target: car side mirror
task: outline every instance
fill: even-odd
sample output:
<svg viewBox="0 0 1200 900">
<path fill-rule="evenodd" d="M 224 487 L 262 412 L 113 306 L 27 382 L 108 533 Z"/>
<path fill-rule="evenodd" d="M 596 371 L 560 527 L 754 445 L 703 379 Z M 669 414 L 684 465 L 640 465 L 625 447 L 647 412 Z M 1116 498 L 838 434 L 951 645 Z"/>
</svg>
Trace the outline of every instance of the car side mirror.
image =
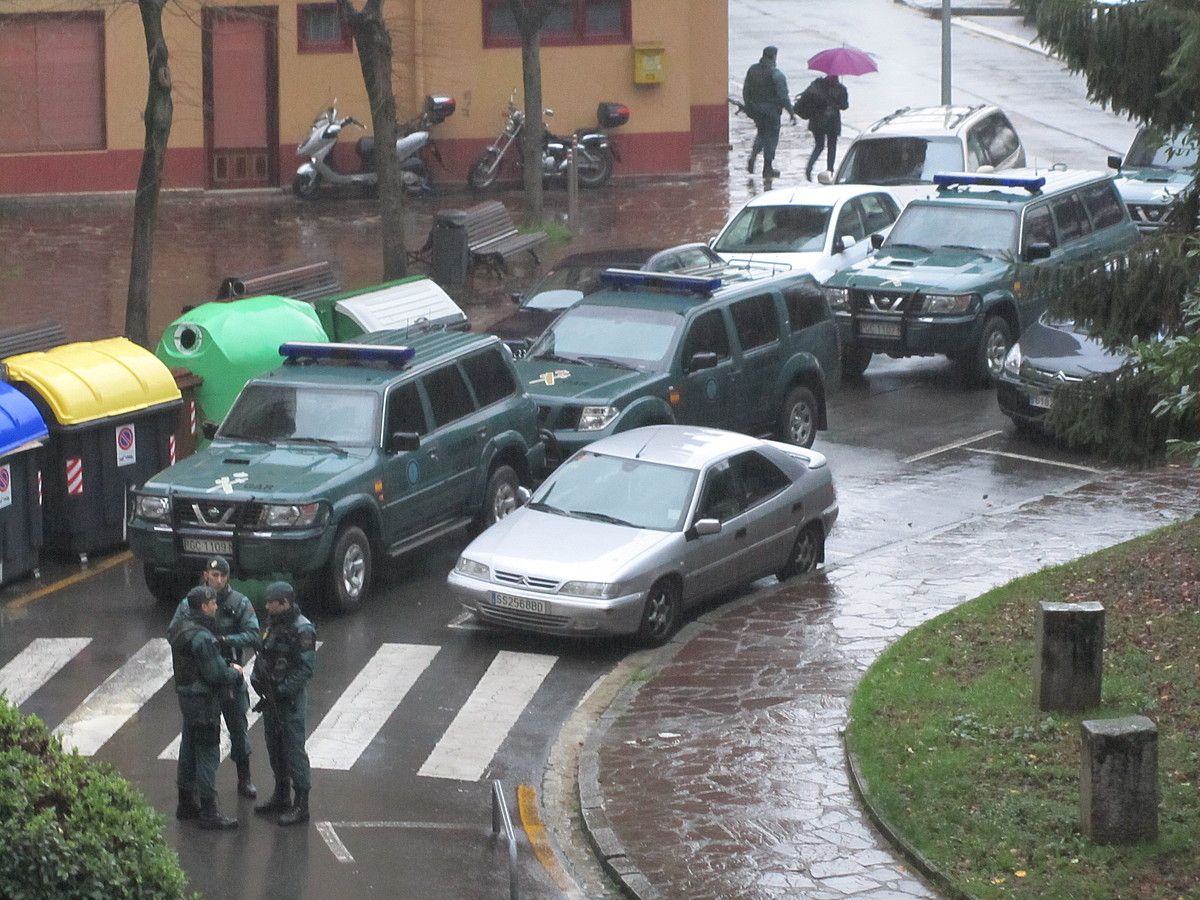
<svg viewBox="0 0 1200 900">
<path fill-rule="evenodd" d="M 1026 247 L 1025 254 L 1025 261 L 1030 262 L 1046 259 L 1050 257 L 1052 253 L 1052 248 L 1050 244 L 1045 242 L 1035 242 L 1030 244 Z"/>
<path fill-rule="evenodd" d="M 836 252 L 840 253 L 844 252 L 858 242 L 852 235 L 842 235 L 836 239 L 834 248 Z"/>
<path fill-rule="evenodd" d="M 214 439 L 218 430 L 218 424 L 210 421 L 204 421 L 201 427 L 201 431 L 204 438 L 210 441 Z"/>
<path fill-rule="evenodd" d="M 1123 165 L 1123 158 L 1119 155 L 1114 155 L 1107 156 L 1107 166 L 1110 168 L 1120 172 Z"/>
<path fill-rule="evenodd" d="M 718 534 L 722 529 L 721 523 L 718 519 L 712 518 L 698 519 L 694 524 L 692 529 L 696 536 L 700 537 Z"/>
<path fill-rule="evenodd" d="M 519 306 L 521 302 L 522 298 L 522 294 L 519 292 L 512 292 L 510 295 L 510 300 L 515 304 Z"/>
<path fill-rule="evenodd" d="M 876 232 L 869 236 L 870 243 L 873 249 L 879 250 L 883 245 L 885 238 L 883 234 Z"/>
<path fill-rule="evenodd" d="M 689 371 L 696 371 L 710 369 L 716 366 L 718 362 L 718 357 L 717 353 L 709 351 L 710 352 L 698 352 L 693 354 L 689 362 Z"/>
<path fill-rule="evenodd" d="M 528 503 L 532 496 L 532 492 L 529 488 L 519 485 L 516 490 L 516 497 L 518 504 L 523 506 Z"/>
<path fill-rule="evenodd" d="M 391 434 L 388 450 L 392 453 L 412 452 L 418 450 L 420 446 L 420 435 L 414 432 L 395 432 Z"/>
</svg>

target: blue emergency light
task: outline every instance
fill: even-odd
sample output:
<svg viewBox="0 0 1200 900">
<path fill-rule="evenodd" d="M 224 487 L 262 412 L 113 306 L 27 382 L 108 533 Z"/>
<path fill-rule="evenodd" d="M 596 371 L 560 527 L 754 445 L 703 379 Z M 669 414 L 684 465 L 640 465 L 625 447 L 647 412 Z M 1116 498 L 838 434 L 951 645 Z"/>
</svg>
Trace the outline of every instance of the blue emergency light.
<svg viewBox="0 0 1200 900">
<path fill-rule="evenodd" d="M 708 295 L 720 288 L 723 280 L 719 277 L 712 277 L 681 275 L 615 268 L 610 268 L 600 272 L 600 279 L 603 284 L 616 288 L 649 288 L 678 291 L 703 295 Z"/>
<path fill-rule="evenodd" d="M 955 186 L 988 186 L 1022 188 L 1032 193 L 1038 193 L 1044 186 L 1047 180 L 1043 177 L 1012 177 L 1000 175 L 973 173 L 939 173 L 934 175 L 933 182 L 940 188 Z"/>
<path fill-rule="evenodd" d="M 415 348 L 405 346 L 397 346 L 344 343 L 287 342 L 280 345 L 279 350 L 280 355 L 293 362 L 303 359 L 314 360 L 329 360 L 352 363 L 380 363 L 400 367 L 406 364 L 415 357 Z"/>
</svg>

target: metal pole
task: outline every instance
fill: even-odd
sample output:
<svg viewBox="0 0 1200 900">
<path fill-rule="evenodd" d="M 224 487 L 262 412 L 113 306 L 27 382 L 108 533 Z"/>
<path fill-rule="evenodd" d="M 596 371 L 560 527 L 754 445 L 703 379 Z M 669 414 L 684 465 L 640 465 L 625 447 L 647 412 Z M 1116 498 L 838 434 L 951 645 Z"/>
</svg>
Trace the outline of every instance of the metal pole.
<svg viewBox="0 0 1200 900">
<path fill-rule="evenodd" d="M 942 16 L 941 20 L 942 28 L 941 67 L 941 104 L 947 106 L 951 104 L 951 0 L 942 0 Z"/>
<path fill-rule="evenodd" d="M 578 195 L 578 139 L 576 135 L 572 140 L 571 145 L 568 150 L 567 196 L 568 202 L 568 223 L 573 232 L 576 228 L 579 214 Z"/>
</svg>

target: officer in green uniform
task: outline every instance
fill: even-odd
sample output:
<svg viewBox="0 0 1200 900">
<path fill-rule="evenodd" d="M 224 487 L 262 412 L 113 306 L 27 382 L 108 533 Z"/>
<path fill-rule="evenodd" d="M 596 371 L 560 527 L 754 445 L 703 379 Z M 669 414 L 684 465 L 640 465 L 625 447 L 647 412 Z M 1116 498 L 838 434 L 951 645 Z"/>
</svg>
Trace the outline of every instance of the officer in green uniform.
<svg viewBox="0 0 1200 900">
<path fill-rule="evenodd" d="M 215 632 L 218 603 L 215 592 L 207 586 L 199 586 L 190 590 L 186 598 L 187 614 L 173 619 L 168 629 L 168 640 L 171 648 L 176 690 L 183 719 L 183 727 L 177 770 L 178 804 L 176 815 L 178 819 L 196 819 L 201 827 L 207 829 L 232 829 L 238 827 L 238 820 L 221 815 L 216 806 L 216 774 L 220 753 L 219 745 L 220 693 L 236 689 L 243 678 L 242 666 L 223 659 Z"/>
<path fill-rule="evenodd" d="M 263 815 L 279 813 L 278 824 L 286 826 L 304 823 L 309 820 L 310 766 L 305 748 L 306 726 L 306 685 L 314 673 L 316 638 L 314 625 L 299 612 L 292 586 L 285 582 L 274 582 L 268 586 L 264 596 L 269 621 L 262 634 L 262 648 L 256 660 L 252 677 L 253 686 L 261 698 L 254 710 L 263 710 L 268 755 L 275 779 L 274 793 L 268 801 L 255 807 L 255 812 Z"/>
<path fill-rule="evenodd" d="M 230 566 L 224 557 L 217 556 L 208 560 L 203 572 L 203 583 L 215 591 L 218 601 L 215 632 L 217 636 L 222 656 L 229 662 L 245 665 L 244 655 L 257 650 L 260 644 L 258 619 L 252 604 L 246 596 L 230 587 Z M 249 766 L 250 748 L 247 731 L 248 727 L 249 695 L 244 679 L 235 691 L 223 691 L 220 696 L 221 711 L 230 736 L 230 755 L 236 765 L 238 778 L 237 789 L 239 795 L 251 799 L 257 798 L 257 791 L 251 779 Z M 180 603 L 171 624 L 181 617 L 187 615 L 187 600 Z"/>
</svg>

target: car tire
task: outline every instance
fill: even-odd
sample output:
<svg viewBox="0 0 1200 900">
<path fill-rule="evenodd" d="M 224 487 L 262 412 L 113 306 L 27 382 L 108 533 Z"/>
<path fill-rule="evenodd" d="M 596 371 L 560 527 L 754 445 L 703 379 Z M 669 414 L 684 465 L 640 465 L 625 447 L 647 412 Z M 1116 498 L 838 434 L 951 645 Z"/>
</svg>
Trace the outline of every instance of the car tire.
<svg viewBox="0 0 1200 900">
<path fill-rule="evenodd" d="M 861 377 L 865 372 L 871 361 L 873 354 L 870 350 L 856 346 L 843 348 L 841 355 L 841 367 L 843 381 Z"/>
<path fill-rule="evenodd" d="M 199 583 L 197 578 L 194 584 L 188 577 L 173 570 L 166 570 L 157 568 L 147 563 L 143 569 L 143 575 L 148 590 L 155 600 L 164 605 L 177 605 L 195 583 Z"/>
<path fill-rule="evenodd" d="M 319 186 L 319 176 L 315 173 L 297 173 L 293 179 L 292 190 L 296 197 L 305 200 L 311 200 L 315 198 L 317 194 Z"/>
<path fill-rule="evenodd" d="M 519 485 L 519 479 L 515 470 L 509 465 L 502 464 L 495 467 L 489 475 L 484 492 L 483 504 L 478 515 L 478 524 L 481 530 L 491 526 L 518 507 L 517 489 Z"/>
<path fill-rule="evenodd" d="M 989 316 L 985 323 L 982 334 L 974 352 L 965 358 L 966 374 L 969 381 L 985 388 L 994 384 L 1001 370 L 1003 362 L 1013 343 L 1012 333 L 1007 321 L 999 316 Z"/>
<path fill-rule="evenodd" d="M 496 152 L 492 150 L 487 150 L 473 163 L 469 171 L 468 183 L 472 191 L 479 193 L 486 191 L 496 182 L 500 171 L 500 166 Z"/>
<path fill-rule="evenodd" d="M 370 587 L 372 571 L 372 552 L 369 539 L 362 529 L 353 525 L 346 525 L 339 530 L 335 539 L 325 574 L 326 603 L 333 612 L 345 613 L 358 609 L 365 599 Z"/>
<path fill-rule="evenodd" d="M 679 587 L 677 582 L 667 577 L 656 582 L 649 590 L 645 601 L 637 635 L 638 642 L 646 646 L 660 646 L 665 643 L 675 634 L 679 627 L 682 607 Z"/>
<path fill-rule="evenodd" d="M 777 574 L 777 578 L 782 582 L 798 575 L 813 571 L 824 557 L 824 545 L 825 541 L 823 529 L 819 522 L 813 522 L 801 529 L 794 542 L 787 562 Z"/>
<path fill-rule="evenodd" d="M 819 408 L 812 390 L 804 386 L 795 386 L 788 393 L 784 402 L 777 427 L 777 435 L 780 441 L 810 449 L 815 440 L 819 415 Z"/>
<path fill-rule="evenodd" d="M 591 157 L 591 161 L 578 167 L 578 180 L 581 187 L 592 189 L 603 187 L 611 178 L 614 166 L 614 160 L 609 150 L 605 148 L 587 149 L 586 155 Z"/>
</svg>

